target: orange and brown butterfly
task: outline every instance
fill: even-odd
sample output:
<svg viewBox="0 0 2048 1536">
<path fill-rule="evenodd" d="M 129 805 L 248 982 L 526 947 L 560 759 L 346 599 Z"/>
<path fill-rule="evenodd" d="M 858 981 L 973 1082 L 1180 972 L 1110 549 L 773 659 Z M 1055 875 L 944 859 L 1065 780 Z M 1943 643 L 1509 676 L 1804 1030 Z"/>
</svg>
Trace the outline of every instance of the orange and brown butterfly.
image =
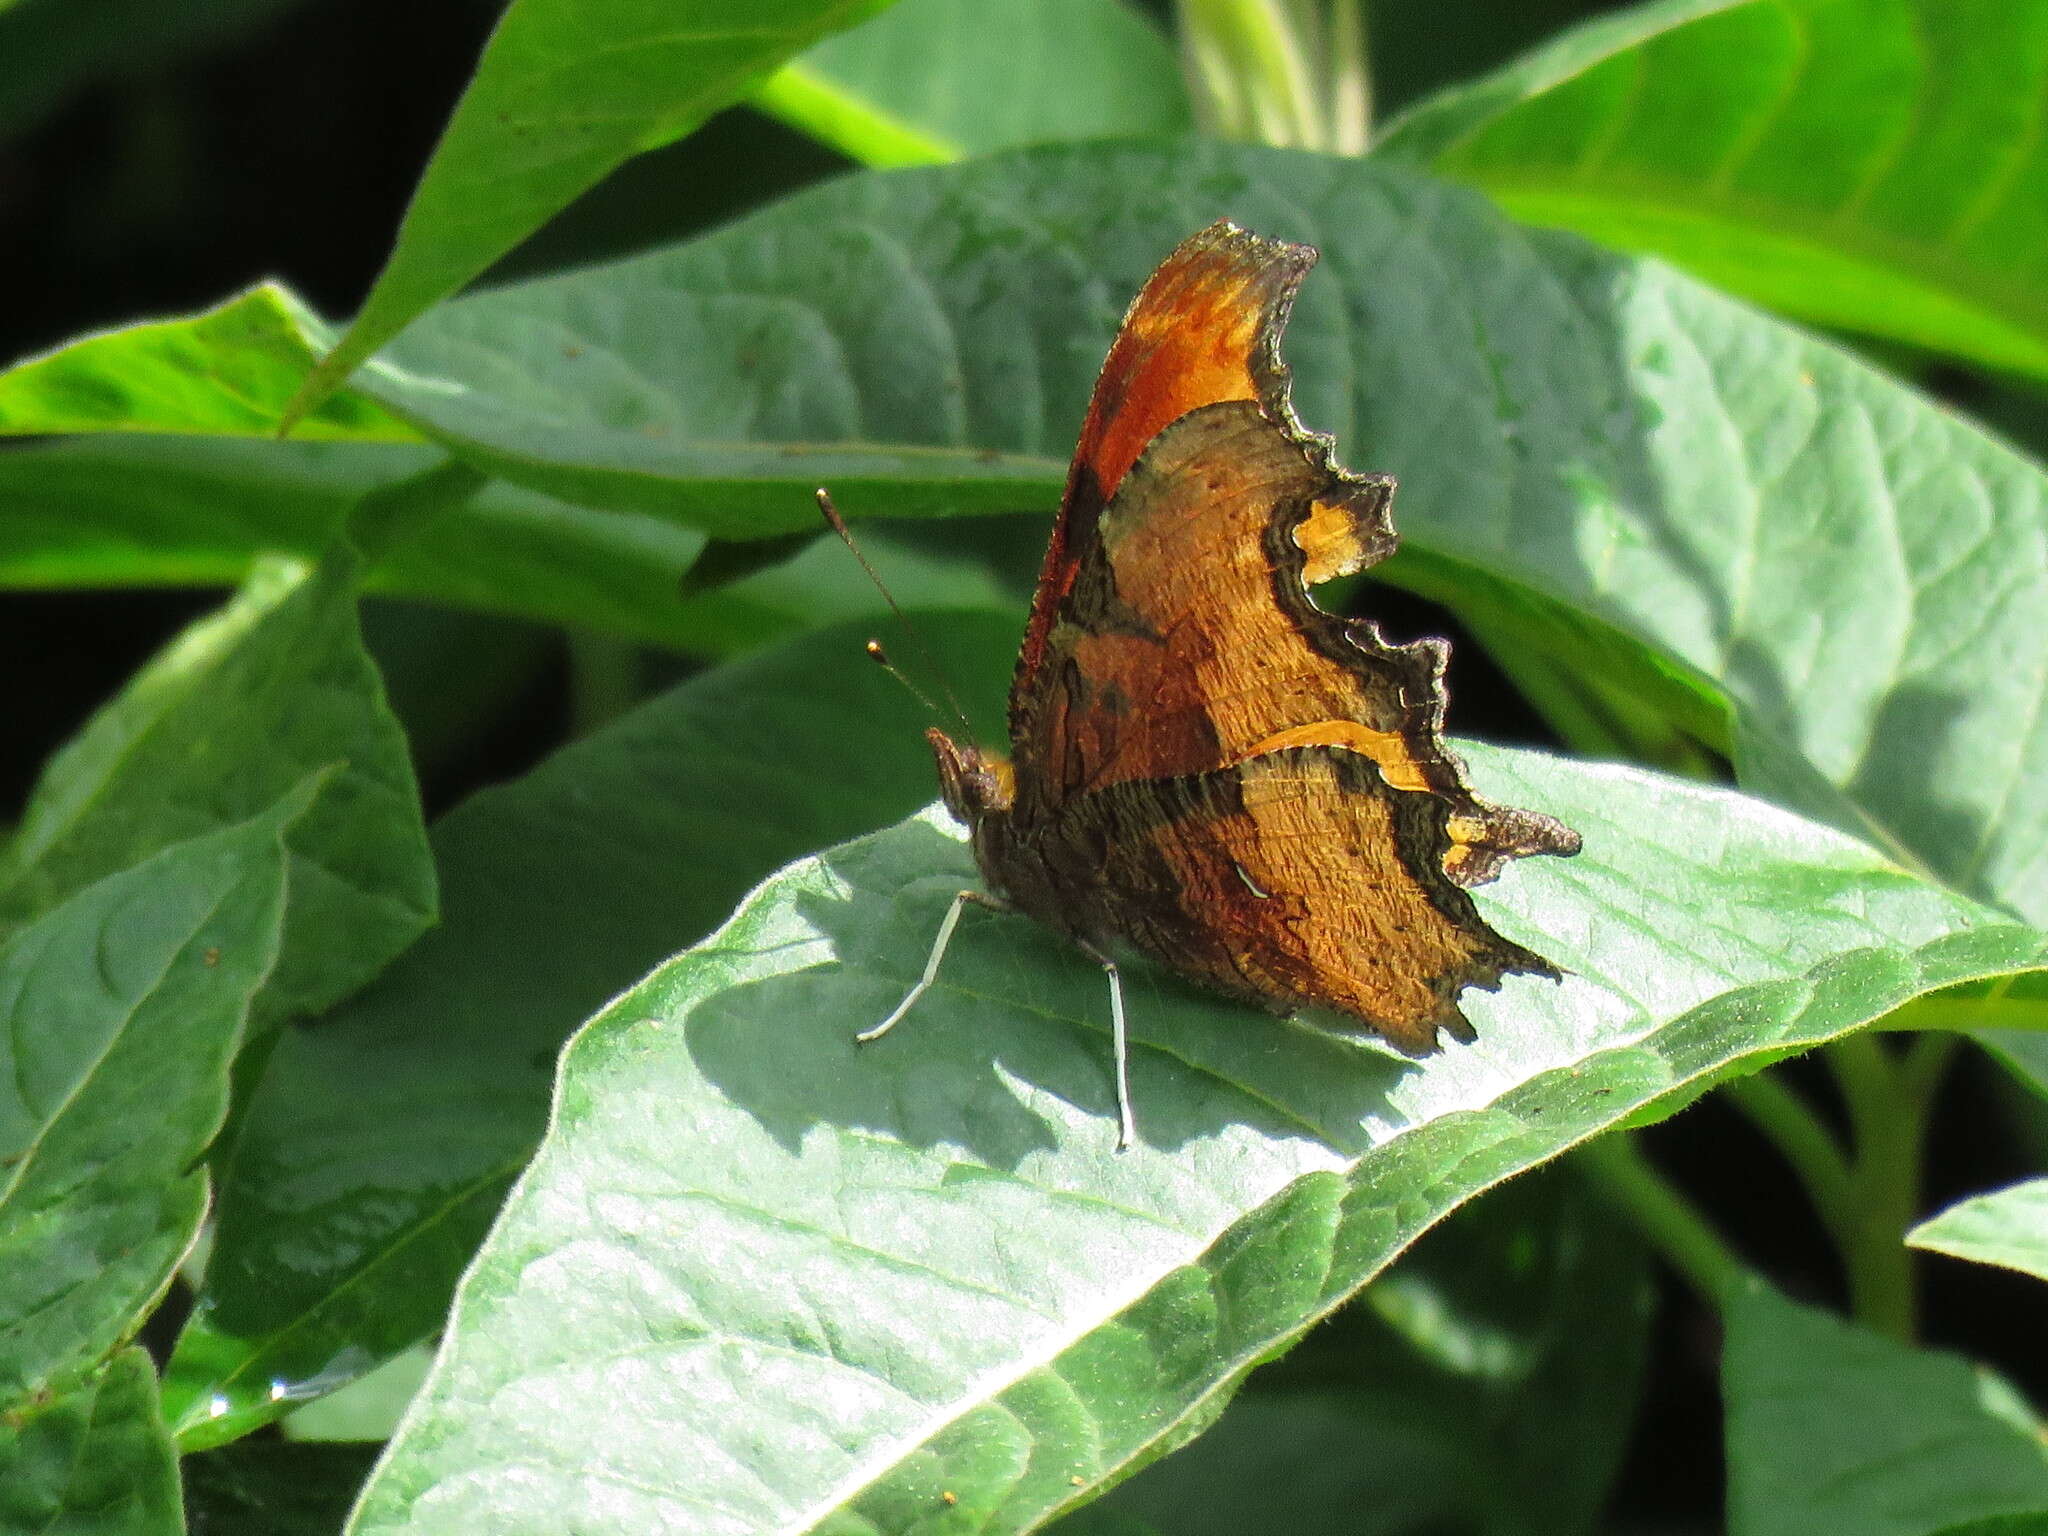
<svg viewBox="0 0 2048 1536">
<path fill-rule="evenodd" d="M 1434 1052 L 1440 1032 L 1472 1040 L 1458 994 L 1517 972 L 1556 977 L 1554 966 L 1489 928 L 1466 892 L 1520 855 L 1576 853 L 1580 838 L 1550 816 L 1493 806 L 1474 795 L 1441 738 L 1447 642 L 1388 643 L 1373 624 L 1325 613 L 1306 586 L 1382 562 L 1394 549 L 1391 476 L 1353 474 L 1334 462 L 1332 439 L 1305 430 L 1294 415 L 1278 343 L 1294 296 L 1318 253 L 1219 222 L 1184 241 L 1156 270 L 1127 312 L 1094 390 L 1037 588 L 1010 695 L 1008 759 L 929 731 L 946 805 L 966 825 L 989 892 L 963 891 L 946 915 L 922 980 L 864 1041 L 890 1029 L 931 984 L 965 901 L 1022 911 L 1062 934 L 1105 967 L 1110 979 L 1121 1147 L 1132 1139 L 1122 992 L 1111 950 L 1126 944 L 1221 993 L 1278 1013 L 1317 1008 L 1329 1023 L 1377 1035 L 1411 1056 Z"/>
</svg>

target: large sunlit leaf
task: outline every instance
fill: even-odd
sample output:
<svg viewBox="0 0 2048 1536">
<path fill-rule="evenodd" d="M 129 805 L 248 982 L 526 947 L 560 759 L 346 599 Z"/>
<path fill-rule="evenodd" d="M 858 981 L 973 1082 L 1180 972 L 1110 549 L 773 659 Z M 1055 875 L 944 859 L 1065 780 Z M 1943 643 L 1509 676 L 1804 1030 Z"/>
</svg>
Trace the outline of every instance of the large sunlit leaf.
<svg viewBox="0 0 2048 1536">
<path fill-rule="evenodd" d="M 418 796 L 402 731 L 388 710 L 374 665 L 363 649 L 355 603 L 355 557 L 340 549 L 312 569 L 267 567 L 220 613 L 190 628 L 148 665 L 50 761 L 0 859 L 0 921 L 22 922 L 98 879 L 172 844 L 247 819 L 315 771 L 331 767 L 312 807 L 287 834 L 292 860 L 284 950 L 266 984 L 262 1012 L 271 1018 L 328 1007 L 376 973 L 434 919 L 435 893 Z"/>
<path fill-rule="evenodd" d="M 1033 143 L 1179 132 L 1190 127 L 1189 107 L 1172 47 L 1162 30 L 1124 0 L 902 0 L 864 25 L 824 40 L 772 78 L 755 103 L 867 165 L 931 163 Z"/>
<path fill-rule="evenodd" d="M 1232 1536 L 1253 1529 L 1319 1530 L 1340 1510 L 1345 1536 L 1405 1536 L 1435 1528 L 1486 1536 L 1567 1536 L 1593 1528 L 1631 1430 L 1654 1292 L 1641 1244 L 1561 1168 L 1517 1179 L 1454 1213 L 1281 1365 L 1258 1373 L 1190 1457 L 1168 1457 L 1112 1492 L 1104 1507 L 1140 1516 L 1176 1536 Z"/>
<path fill-rule="evenodd" d="M 432 836 L 443 883 L 443 921 L 371 988 L 336 1013 L 281 1040 L 242 1123 L 220 1196 L 217 1236 L 196 1313 L 169 1366 L 165 1410 L 188 1448 L 229 1440 L 307 1398 L 332 1390 L 438 1329 L 454 1283 L 544 1126 L 550 1070 L 561 1041 L 601 1003 L 719 923 L 746 888 L 782 860 L 901 816 L 930 797 L 933 779 L 920 705 L 860 653 L 865 630 L 840 627 L 707 673 L 563 751 L 518 783 L 483 793 L 440 821 Z M 932 616 L 922 623 L 984 729 L 993 726 L 1020 622 L 1007 616 Z"/>
<path fill-rule="evenodd" d="M 1489 78 L 1425 103 L 1395 125 L 1381 152 L 1426 162 L 1441 173 L 1481 187 L 1521 218 L 1578 231 L 1624 248 L 1659 252 L 1722 286 L 1807 320 L 1906 341 L 1999 367 L 2048 377 L 2048 147 L 2040 130 L 2048 85 L 2048 7 L 1927 0 L 1675 0 L 1592 22 Z"/>
<path fill-rule="evenodd" d="M 13 1409 L 0 1419 L 0 1529 L 10 1533 L 60 1533 L 64 1536 L 183 1536 L 176 1454 L 158 1411 L 155 1371 L 145 1350 L 134 1346 L 118 1352 L 103 1369 L 25 1409 Z"/>
<path fill-rule="evenodd" d="M 812 191 L 685 247 L 445 305 L 411 331 L 358 386 L 482 467 L 578 502 L 678 519 L 723 537 L 762 537 L 811 526 L 810 487 L 827 482 L 855 515 L 906 515 L 1051 506 L 1105 345 L 1130 294 L 1177 239 L 1219 215 L 1323 247 L 1286 338 L 1302 418 L 1334 434 L 1349 463 L 1398 474 L 1405 551 L 1385 572 L 1476 612 L 1501 657 L 1548 707 L 1595 719 L 1630 710 L 1650 720 L 1618 741 L 1680 733 L 1730 753 L 1755 787 L 1899 850 L 1963 890 L 2048 918 L 2047 479 L 2035 465 L 1840 351 L 1735 305 L 1662 265 L 1511 225 L 1472 195 L 1387 167 L 1229 145 L 1176 147 L 1064 147 L 936 169 L 858 176 Z"/>
<path fill-rule="evenodd" d="M 436 1368 L 359 1507 L 353 1530 L 544 1532 L 583 1522 L 744 1530 L 1030 1528 L 1205 1425 L 1243 1373 L 1336 1305 L 1454 1206 L 1706 1074 L 1853 1029 L 1932 985 L 2043 963 L 2045 938 L 1888 866 L 1856 842 L 1753 800 L 1627 771 L 1475 749 L 1474 779 L 1488 796 L 1561 814 L 1587 839 L 1578 859 L 1526 861 L 1479 897 L 1492 921 L 1568 969 L 1562 984 L 1516 977 L 1496 995 L 1466 994 L 1479 1042 L 1419 1063 L 1210 1001 L 1146 968 L 1130 984 L 1139 1144 L 1118 1155 L 1100 970 L 1027 920 L 986 915 L 962 929 L 938 987 L 889 1039 L 859 1050 L 850 1037 L 902 995 L 952 892 L 975 877 L 957 830 L 929 816 L 792 866 L 759 888 L 724 929 L 617 1000 L 565 1052 L 549 1135 L 463 1285 Z"/>
<path fill-rule="evenodd" d="M 369 356 L 427 308 L 454 293 L 626 159 L 684 136 L 716 111 L 744 98 L 774 68 L 815 41 L 885 8 L 890 0 L 750 0 L 742 7 L 713 0 L 510 0 L 405 213 L 391 256 L 351 326 L 314 372 L 289 415 L 318 404 Z"/>
<path fill-rule="evenodd" d="M 1906 1238 L 1910 1245 L 1978 1262 L 2001 1265 L 2048 1280 L 2048 1178 L 2039 1178 L 1960 1202 L 1913 1228 Z"/>
<path fill-rule="evenodd" d="M 0 1196 L 0 1410 L 11 1416 L 66 1371 L 92 1362 L 132 1335 L 198 1232 L 206 1201 L 205 1174 L 193 1165 L 221 1127 L 228 1106 L 229 1072 L 257 991 L 277 956 L 285 880 L 284 835 L 313 799 L 312 780 L 248 823 L 194 838 L 88 886 L 16 934 L 0 952 Z"/>
<path fill-rule="evenodd" d="M 1951 1355 L 1913 1349 L 1766 1292 L 1740 1298 L 1729 1308 L 1723 1391 L 1727 1406 L 1728 1524 L 1729 1536 L 1928 1536 L 1977 1519 L 2016 1513 L 2048 1518 L 2048 1446 L 2042 1424 L 2008 1383 Z"/>
</svg>

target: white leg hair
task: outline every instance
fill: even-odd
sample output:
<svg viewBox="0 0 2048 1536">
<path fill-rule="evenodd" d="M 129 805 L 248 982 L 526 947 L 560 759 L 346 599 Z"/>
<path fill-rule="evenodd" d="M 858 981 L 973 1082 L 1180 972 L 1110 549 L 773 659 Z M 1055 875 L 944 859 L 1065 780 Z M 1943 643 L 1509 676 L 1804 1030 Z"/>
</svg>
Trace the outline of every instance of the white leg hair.
<svg viewBox="0 0 2048 1536">
<path fill-rule="evenodd" d="M 1001 906 L 979 891 L 962 889 L 955 896 L 939 928 L 922 976 L 887 1017 L 877 1025 L 854 1036 L 857 1044 L 867 1044 L 881 1037 L 894 1027 L 933 984 L 964 908 L 970 902 L 1003 911 Z"/>
<path fill-rule="evenodd" d="M 1113 1063 L 1119 1120 L 1119 1129 L 1116 1150 L 1120 1152 L 1128 1149 L 1135 1139 L 1135 1125 L 1128 1079 L 1128 1045 L 1126 1016 L 1119 968 L 1115 962 L 1092 946 L 1083 944 L 1082 951 L 1101 966 L 1108 980 L 1111 1006 Z"/>
</svg>

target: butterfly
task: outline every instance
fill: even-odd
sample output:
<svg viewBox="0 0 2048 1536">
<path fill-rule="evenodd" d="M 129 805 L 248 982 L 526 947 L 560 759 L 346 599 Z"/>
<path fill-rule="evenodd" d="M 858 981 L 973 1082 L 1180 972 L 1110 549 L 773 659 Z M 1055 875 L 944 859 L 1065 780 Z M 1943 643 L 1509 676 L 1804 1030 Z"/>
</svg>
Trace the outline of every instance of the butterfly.
<svg viewBox="0 0 2048 1536">
<path fill-rule="evenodd" d="M 1219 222 L 1184 240 L 1153 273 L 1124 316 L 1088 408 L 1020 649 L 1010 700 L 1007 758 L 928 730 L 945 804 L 966 827 L 987 890 L 960 891 L 943 919 L 922 977 L 863 1043 L 888 1033 L 932 985 L 966 904 L 1023 912 L 1063 935 L 1103 968 L 1109 982 L 1120 1150 L 1134 1139 L 1123 989 L 1114 950 L 1128 946 L 1223 995 L 1285 1015 L 1309 1007 L 1339 1028 L 1375 1034 L 1410 1056 L 1434 1052 L 1440 1033 L 1475 1038 L 1457 1000 L 1466 986 L 1495 989 L 1510 972 L 1557 977 L 1553 965 L 1491 929 L 1466 892 L 1518 856 L 1577 853 L 1580 837 L 1549 815 L 1494 806 L 1474 796 L 1442 739 L 1447 641 L 1388 642 L 1374 624 L 1321 611 L 1307 586 L 1375 565 L 1395 550 L 1392 476 L 1354 474 L 1335 463 L 1333 439 L 1307 431 L 1294 416 L 1279 341 L 1294 297 L 1318 252 Z"/>
</svg>

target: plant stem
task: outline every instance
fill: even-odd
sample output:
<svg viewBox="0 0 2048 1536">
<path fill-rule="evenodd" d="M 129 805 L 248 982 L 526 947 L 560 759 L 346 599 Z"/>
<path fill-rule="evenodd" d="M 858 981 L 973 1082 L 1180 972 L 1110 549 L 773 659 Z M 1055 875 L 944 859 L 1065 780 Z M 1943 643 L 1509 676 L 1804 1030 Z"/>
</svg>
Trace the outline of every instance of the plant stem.
<svg viewBox="0 0 2048 1536">
<path fill-rule="evenodd" d="M 965 157 L 962 146 L 901 121 L 797 62 L 778 70 L 757 90 L 754 105 L 868 167 L 881 168 L 950 163 Z"/>
<path fill-rule="evenodd" d="M 1190 64 L 1191 82 L 1205 124 L 1218 134 L 1281 146 L 1326 148 L 1326 135 L 1315 110 L 1314 95 L 1299 35 L 1281 0 L 1177 0 L 1181 29 Z"/>
<path fill-rule="evenodd" d="M 1950 1063 L 1962 1042 L 1962 1037 L 1950 1032 L 1920 1034 L 1906 1049 L 1902 1065 L 1902 1075 L 1907 1093 L 1919 1108 L 1923 1121 L 1931 1115 L 1934 1097 Z"/>
<path fill-rule="evenodd" d="M 1909 1343 L 1917 1325 L 1914 1256 L 1902 1240 L 1917 1211 L 1926 1130 L 1941 1077 L 1955 1047 L 1955 1036 L 1924 1035 L 1900 1058 L 1877 1036 L 1867 1032 L 1848 1037 L 1828 1048 L 1827 1058 L 1841 1088 L 1854 1132 L 1856 1155 L 1852 1171 L 1854 1220 L 1844 1252 L 1854 1313 L 1867 1327 Z"/>
<path fill-rule="evenodd" d="M 1328 29 L 1330 48 L 1328 101 L 1330 118 L 1330 148 L 1336 153 L 1356 156 L 1365 154 L 1370 145 L 1372 108 L 1366 24 L 1362 0 L 1332 0 Z"/>
<path fill-rule="evenodd" d="M 1614 1129 L 1579 1148 L 1574 1159 L 1616 1206 L 1628 1215 L 1657 1252 L 1694 1287 L 1709 1305 L 1719 1309 L 1743 1280 L 1747 1270 L 1698 1208 L 1645 1157 L 1631 1133 Z"/>
</svg>

